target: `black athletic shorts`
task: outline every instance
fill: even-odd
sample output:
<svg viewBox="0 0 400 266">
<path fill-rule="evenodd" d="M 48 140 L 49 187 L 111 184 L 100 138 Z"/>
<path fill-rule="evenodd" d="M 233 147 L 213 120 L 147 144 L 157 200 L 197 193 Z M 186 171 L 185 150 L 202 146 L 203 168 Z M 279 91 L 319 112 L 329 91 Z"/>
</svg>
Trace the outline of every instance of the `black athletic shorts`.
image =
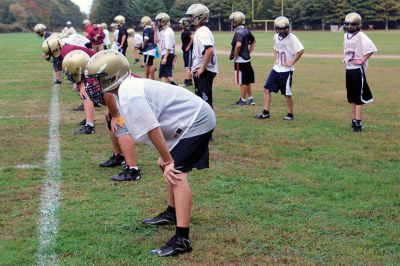
<svg viewBox="0 0 400 266">
<path fill-rule="evenodd" d="M 164 66 L 161 62 L 165 55 L 162 56 L 160 61 L 159 78 L 166 77 L 172 77 L 172 68 L 173 64 L 174 54 L 169 54 L 166 61 L 166 63 Z"/>
<path fill-rule="evenodd" d="M 189 51 L 183 51 L 184 67 L 187 68 L 191 68 L 192 66 L 192 51 L 190 48 Z"/>
<path fill-rule="evenodd" d="M 235 76 L 235 80 L 236 84 L 243 85 L 248 85 L 255 82 L 254 72 L 252 67 L 251 62 L 246 62 L 244 63 L 234 63 Z"/>
<path fill-rule="evenodd" d="M 281 72 L 277 72 L 273 69 L 272 69 L 264 86 L 265 89 L 267 89 L 272 92 L 276 93 L 281 90 L 281 94 L 287 96 L 292 96 L 292 83 L 293 71 Z"/>
<path fill-rule="evenodd" d="M 361 105 L 369 103 L 373 101 L 373 96 L 366 79 L 365 73 L 363 68 L 356 69 L 350 69 L 346 70 L 346 83 L 347 95 L 347 99 L 349 103 L 354 103 L 357 105 Z"/>
<path fill-rule="evenodd" d="M 144 54 L 144 64 L 148 66 L 152 66 L 154 61 L 154 57 L 155 56 L 146 54 L 145 56 Z"/>
<path fill-rule="evenodd" d="M 193 168 L 200 169 L 209 168 L 209 154 L 208 145 L 211 138 L 213 130 L 212 130 L 204 134 L 188 138 L 181 139 L 175 147 L 171 150 L 171 154 L 175 162 L 175 168 L 185 173 L 190 172 Z"/>
<path fill-rule="evenodd" d="M 55 72 L 62 71 L 62 62 L 59 58 L 55 58 L 54 56 L 53 61 L 53 69 Z"/>
</svg>

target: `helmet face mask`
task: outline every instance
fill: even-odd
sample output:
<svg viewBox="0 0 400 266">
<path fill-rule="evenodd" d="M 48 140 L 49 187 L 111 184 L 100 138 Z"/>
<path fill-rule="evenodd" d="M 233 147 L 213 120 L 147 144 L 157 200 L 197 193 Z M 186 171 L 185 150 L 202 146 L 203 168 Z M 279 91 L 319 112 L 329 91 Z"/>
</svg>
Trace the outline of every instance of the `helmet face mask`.
<svg viewBox="0 0 400 266">
<path fill-rule="evenodd" d="M 168 14 L 166 13 L 159 13 L 155 18 L 156 24 L 159 28 L 160 29 L 164 26 L 169 25 L 170 21 L 170 18 Z"/>
<path fill-rule="evenodd" d="M 101 75 L 100 75 L 96 78 L 85 77 L 85 90 L 89 98 L 96 104 L 104 104 L 104 95 L 101 83 L 99 80 L 100 78 L 101 80 Z"/>
<path fill-rule="evenodd" d="M 180 19 L 179 23 L 179 27 L 182 29 L 189 29 L 191 25 L 190 20 L 189 22 L 188 18 L 184 18 Z"/>
<path fill-rule="evenodd" d="M 45 58 L 47 61 L 51 61 L 51 58 L 56 58 L 60 56 L 61 54 L 61 50 L 64 45 L 64 43 L 60 38 L 52 36 L 51 36 L 45 40 L 42 45 L 42 50 L 45 55 Z"/>
</svg>

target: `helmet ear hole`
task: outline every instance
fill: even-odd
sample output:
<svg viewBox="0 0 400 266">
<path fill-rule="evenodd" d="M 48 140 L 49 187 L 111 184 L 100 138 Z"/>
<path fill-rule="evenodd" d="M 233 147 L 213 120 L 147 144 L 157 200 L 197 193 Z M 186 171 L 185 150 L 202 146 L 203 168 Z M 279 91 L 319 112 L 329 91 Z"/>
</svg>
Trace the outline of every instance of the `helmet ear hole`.
<svg viewBox="0 0 400 266">
<path fill-rule="evenodd" d="M 115 81 L 117 77 L 115 76 L 113 76 L 110 80 L 112 83 L 115 82 Z"/>
</svg>

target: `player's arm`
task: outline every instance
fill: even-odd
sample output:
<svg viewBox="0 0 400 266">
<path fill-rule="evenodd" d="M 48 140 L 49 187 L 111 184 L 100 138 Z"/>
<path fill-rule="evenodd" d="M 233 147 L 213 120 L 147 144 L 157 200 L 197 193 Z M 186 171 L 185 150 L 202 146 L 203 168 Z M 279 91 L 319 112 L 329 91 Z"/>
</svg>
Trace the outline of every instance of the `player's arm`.
<svg viewBox="0 0 400 266">
<path fill-rule="evenodd" d="M 182 173 L 181 171 L 174 169 L 175 165 L 172 156 L 169 151 L 167 145 L 166 141 L 160 127 L 156 127 L 148 132 L 147 134 L 150 140 L 159 153 L 161 160 L 159 160 L 159 165 L 164 171 L 164 178 L 166 182 L 170 185 L 176 185 L 176 181 L 181 179 L 176 175 Z"/>
<path fill-rule="evenodd" d="M 190 50 L 193 45 L 193 43 L 194 37 L 192 33 L 190 36 L 190 41 L 186 49 L 185 50 L 186 52 Z"/>
<path fill-rule="evenodd" d="M 293 59 L 293 60 L 289 61 L 288 60 L 285 64 L 286 67 L 290 67 L 292 66 L 300 59 L 304 52 L 304 49 L 303 49 L 299 51 L 298 51 Z"/>
<path fill-rule="evenodd" d="M 200 77 L 200 76 L 206 69 L 206 68 L 210 61 L 213 55 L 214 51 L 213 47 L 211 45 L 209 46 L 205 46 L 204 56 L 203 58 L 203 62 L 202 66 L 195 71 L 195 75 L 196 77 Z"/>
<path fill-rule="evenodd" d="M 119 114 L 116 102 L 115 101 L 114 95 L 111 93 L 105 93 L 103 97 L 105 103 L 111 115 L 111 129 L 114 133 L 116 129 L 119 117 Z"/>
<path fill-rule="evenodd" d="M 363 58 L 361 59 L 354 59 L 348 60 L 354 65 L 362 65 L 375 53 L 373 52 L 363 55 Z"/>
<path fill-rule="evenodd" d="M 236 60 L 238 58 L 240 50 L 242 46 L 242 43 L 240 42 L 236 42 L 235 48 L 234 51 L 234 60 Z"/>
<path fill-rule="evenodd" d="M 122 48 L 123 47 L 125 42 L 127 38 L 127 36 L 126 34 L 122 35 L 121 42 L 121 43 L 119 47 L 120 48 Z"/>
<path fill-rule="evenodd" d="M 249 48 L 249 52 L 252 53 L 254 49 L 256 44 L 256 40 L 254 38 L 254 40 L 251 44 Z"/>
<path fill-rule="evenodd" d="M 149 43 L 149 38 L 147 37 L 145 37 L 142 44 L 142 49 L 144 49 L 147 45 L 148 41 Z"/>
<path fill-rule="evenodd" d="M 274 63 L 276 66 L 279 62 L 278 58 L 279 54 L 280 53 L 276 50 L 274 50 Z"/>
</svg>

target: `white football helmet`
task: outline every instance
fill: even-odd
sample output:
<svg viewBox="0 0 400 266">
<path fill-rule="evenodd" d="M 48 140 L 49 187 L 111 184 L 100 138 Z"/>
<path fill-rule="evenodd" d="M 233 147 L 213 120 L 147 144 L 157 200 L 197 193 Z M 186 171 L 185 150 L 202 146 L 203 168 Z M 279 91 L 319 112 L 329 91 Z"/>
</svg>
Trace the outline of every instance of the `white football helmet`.
<svg viewBox="0 0 400 266">
<path fill-rule="evenodd" d="M 68 53 L 63 60 L 62 64 L 62 68 L 64 72 L 68 79 L 69 80 L 74 83 L 78 83 L 82 81 L 85 73 L 86 66 L 90 58 L 89 55 L 85 52 L 81 50 L 75 50 Z"/>
<path fill-rule="evenodd" d="M 188 20 L 190 21 L 192 25 L 196 26 L 201 24 L 204 23 L 208 22 L 209 16 L 209 10 L 205 5 L 201 4 L 192 4 L 188 9 L 186 13 L 187 17 L 188 15 Z"/>
<path fill-rule="evenodd" d="M 361 16 L 357 13 L 353 12 L 346 15 L 344 23 L 344 28 L 345 32 L 352 33 L 353 33 L 357 32 L 361 30 L 362 22 Z"/>
</svg>

